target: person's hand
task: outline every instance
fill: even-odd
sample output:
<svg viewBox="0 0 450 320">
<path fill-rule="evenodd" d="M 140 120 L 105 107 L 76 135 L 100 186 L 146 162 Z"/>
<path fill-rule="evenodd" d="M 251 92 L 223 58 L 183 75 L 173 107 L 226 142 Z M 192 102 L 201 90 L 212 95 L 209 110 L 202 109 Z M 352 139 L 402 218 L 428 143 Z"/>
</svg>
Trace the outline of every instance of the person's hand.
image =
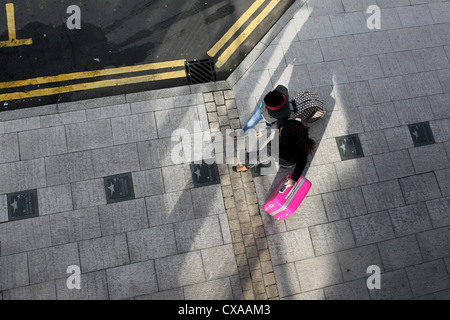
<svg viewBox="0 0 450 320">
<path fill-rule="evenodd" d="M 262 133 L 260 132 L 258 132 L 254 135 L 258 138 L 262 137 Z"/>
<path fill-rule="evenodd" d="M 293 187 L 296 183 L 297 182 L 291 179 L 289 179 L 286 184 L 288 188 L 289 187 Z"/>
</svg>

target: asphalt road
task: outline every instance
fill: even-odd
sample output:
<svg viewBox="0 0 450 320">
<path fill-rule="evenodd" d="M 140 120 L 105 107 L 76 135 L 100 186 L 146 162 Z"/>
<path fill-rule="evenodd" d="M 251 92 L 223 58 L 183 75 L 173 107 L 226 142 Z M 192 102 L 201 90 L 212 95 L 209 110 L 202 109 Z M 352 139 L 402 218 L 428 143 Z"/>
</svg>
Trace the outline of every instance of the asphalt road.
<svg viewBox="0 0 450 320">
<path fill-rule="evenodd" d="M 76 1 L 18 0 L 13 3 L 7 2 L 0 5 L 0 110 L 5 110 L 154 89 L 184 85 L 188 84 L 185 65 L 189 61 L 209 59 L 215 64 L 216 80 L 224 80 L 251 50 L 291 4 L 295 0 L 179 0 L 175 1 L 159 0 L 111 0 L 107 1 L 93 0 Z M 81 29 L 70 29 L 68 25 L 78 18 Z M 70 5 L 76 5 L 80 9 L 78 17 L 74 11 L 66 12 Z"/>
</svg>

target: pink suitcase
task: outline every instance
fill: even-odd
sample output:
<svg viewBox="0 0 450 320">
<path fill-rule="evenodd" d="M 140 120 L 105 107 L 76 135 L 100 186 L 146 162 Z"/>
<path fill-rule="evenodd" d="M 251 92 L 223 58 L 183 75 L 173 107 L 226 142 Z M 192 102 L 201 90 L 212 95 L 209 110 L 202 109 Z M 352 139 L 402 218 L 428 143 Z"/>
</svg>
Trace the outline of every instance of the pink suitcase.
<svg viewBox="0 0 450 320">
<path fill-rule="evenodd" d="M 289 173 L 285 178 L 280 181 L 272 193 L 268 198 L 263 206 L 263 210 L 278 220 L 283 220 L 292 215 L 299 206 L 309 191 L 311 187 L 311 182 L 302 176 L 293 187 L 286 187 L 286 182 L 289 180 L 293 173 Z"/>
</svg>

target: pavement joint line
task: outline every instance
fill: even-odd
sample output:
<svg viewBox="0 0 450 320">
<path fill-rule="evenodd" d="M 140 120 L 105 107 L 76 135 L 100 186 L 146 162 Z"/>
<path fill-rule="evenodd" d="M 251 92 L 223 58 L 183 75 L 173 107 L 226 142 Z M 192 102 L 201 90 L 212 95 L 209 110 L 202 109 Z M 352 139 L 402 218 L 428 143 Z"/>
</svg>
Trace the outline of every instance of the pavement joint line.
<svg viewBox="0 0 450 320">
<path fill-rule="evenodd" d="M 267 239 L 262 221 L 260 208 L 257 197 L 253 178 L 250 171 L 238 173 L 232 171 L 232 165 L 224 164 L 219 168 L 223 200 L 227 214 L 228 223 L 230 227 L 231 238 L 243 294 L 244 300 L 279 300 L 279 295 Z M 234 101 L 234 95 L 231 90 L 222 90 L 203 93 L 205 104 L 209 103 L 208 115 L 217 113 L 217 108 L 228 103 L 226 101 Z M 228 118 L 228 123 L 220 123 L 208 120 L 209 125 L 218 124 L 217 131 L 223 132 L 230 127 Z M 230 103 L 233 107 L 225 109 L 228 113 L 236 108 L 236 103 Z M 239 195 L 238 200 L 235 194 Z"/>
</svg>

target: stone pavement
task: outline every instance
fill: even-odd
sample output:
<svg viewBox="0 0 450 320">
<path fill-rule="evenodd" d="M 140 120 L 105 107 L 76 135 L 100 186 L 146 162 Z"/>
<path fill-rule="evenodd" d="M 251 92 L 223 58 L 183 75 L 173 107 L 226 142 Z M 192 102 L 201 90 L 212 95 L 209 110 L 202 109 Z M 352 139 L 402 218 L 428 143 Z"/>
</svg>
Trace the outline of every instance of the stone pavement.
<svg viewBox="0 0 450 320">
<path fill-rule="evenodd" d="M 309 0 L 296 2 L 256 47 L 226 82 L 183 87 L 0 113 L 0 299 L 367 299 L 450 299 L 450 124 L 450 1 L 415 0 Z M 303 90 L 317 91 L 325 100 L 328 112 L 325 118 L 311 125 L 311 134 L 318 146 L 305 172 L 313 187 L 295 215 L 281 223 L 272 219 L 260 208 L 272 188 L 286 171 L 281 171 L 275 176 L 254 177 L 249 173 L 233 173 L 228 165 L 174 164 L 172 154 L 187 133 L 205 133 L 241 127 L 264 95 L 278 84 L 287 85 L 292 95 Z M 374 3 L 381 8 L 381 30 L 368 30 L 366 8 Z M 369 290 L 366 284 L 367 268 L 372 265 L 381 268 L 381 289 Z M 73 265 L 81 268 L 81 290 L 69 290 L 67 268 Z"/>
</svg>

